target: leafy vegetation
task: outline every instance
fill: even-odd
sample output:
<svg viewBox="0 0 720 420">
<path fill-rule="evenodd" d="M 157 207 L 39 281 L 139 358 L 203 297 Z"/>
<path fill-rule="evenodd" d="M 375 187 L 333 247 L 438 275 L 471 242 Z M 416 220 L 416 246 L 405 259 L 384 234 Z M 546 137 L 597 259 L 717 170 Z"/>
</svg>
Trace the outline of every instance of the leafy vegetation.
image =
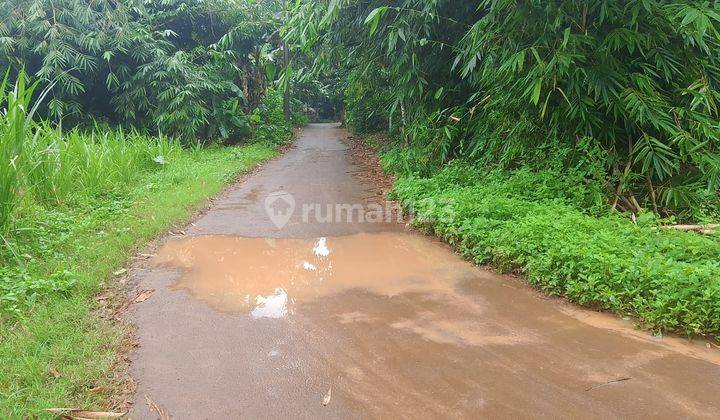
<svg viewBox="0 0 720 420">
<path fill-rule="evenodd" d="M 133 254 L 148 241 L 188 218 L 202 203 L 234 179 L 237 172 L 245 170 L 274 155 L 273 147 L 265 142 L 250 145 L 221 148 L 176 149 L 173 154 L 166 155 L 164 164 L 151 163 L 151 169 L 139 172 L 128 184 L 113 184 L 112 193 L 90 196 L 80 191 L 70 195 L 67 204 L 44 206 L 38 203 L 25 203 L 8 231 L 10 251 L 3 247 L 4 264 L 0 269 L 0 304 L 3 310 L 0 316 L 0 412 L 4 417 L 13 418 L 42 416 L 44 408 L 54 407 L 121 408 L 126 404 L 117 398 L 122 394 L 125 379 L 114 366 L 121 362 L 119 352 L 125 331 L 110 319 L 100 318 L 97 311 L 101 304 L 94 298 L 101 288 L 110 285 L 118 272 Z M 137 140 L 136 147 L 143 148 L 142 141 Z"/>
<path fill-rule="evenodd" d="M 184 148 L 177 142 L 164 137 L 152 137 L 136 132 L 113 131 L 99 127 L 92 131 L 71 130 L 65 133 L 45 122 L 33 123 L 31 95 L 37 83 L 28 87 L 21 76 L 5 96 L 5 111 L 0 120 L 1 151 L 3 155 L 2 212 L 0 264 L 0 413 L 9 417 L 40 416 L 43 409 L 53 406 L 105 407 L 125 404 L 115 400 L 123 386 L 123 378 L 113 376 L 124 332 L 109 320 L 99 317 L 97 301 L 93 298 L 140 246 L 177 222 L 184 220 L 204 201 L 234 179 L 236 174 L 273 155 L 275 147 L 289 138 L 291 130 L 282 118 L 282 102 L 270 101 L 253 114 L 263 140 L 238 147 L 204 147 Z"/>
<path fill-rule="evenodd" d="M 585 193 L 581 187 L 553 169 L 534 173 L 526 170 L 481 172 L 469 165 L 455 162 L 429 178 L 401 177 L 395 187 L 394 196 L 417 214 L 415 223 L 426 227 L 458 248 L 466 257 L 479 264 L 490 264 L 501 269 L 525 274 L 531 283 L 552 294 L 561 295 L 584 305 L 635 317 L 646 327 L 658 331 L 675 331 L 690 334 L 720 335 L 720 239 L 659 228 L 651 213 L 644 213 L 635 225 L 618 216 L 591 217 L 576 206 Z"/>
<path fill-rule="evenodd" d="M 279 24 L 277 14 L 282 9 L 280 0 L 177 0 L 116 2 L 105 0 L 34 0 L 30 1 L 0 0 L 0 68 L 9 67 L 15 75 L 22 69 L 45 85 L 55 83 L 40 111 L 43 117 L 64 120 L 66 125 L 86 124 L 93 119 L 177 137 L 193 142 L 198 138 L 217 140 L 237 140 L 250 136 L 252 127 L 248 117 L 261 103 L 267 86 L 281 74 L 276 65 L 279 39 L 272 36 Z"/>
<path fill-rule="evenodd" d="M 665 217 L 687 220 L 716 219 L 720 176 L 720 125 L 718 121 L 720 34 L 720 6 L 718 2 L 689 0 L 499 1 L 457 2 L 445 0 L 360 1 L 352 0 L 297 1 L 285 34 L 301 50 L 315 58 L 315 72 L 349 65 L 345 94 L 348 124 L 360 131 L 391 130 L 403 144 L 415 147 L 430 172 L 458 157 L 483 166 L 496 164 L 508 169 L 524 166 L 542 170 L 547 159 L 561 159 L 564 168 L 583 171 L 586 182 L 594 182 L 602 187 L 601 200 L 611 209 L 637 214 L 647 209 Z"/>
<path fill-rule="evenodd" d="M 9 313 L 21 314 L 26 304 L 41 301 L 48 295 L 65 292 L 75 286 L 72 272 L 61 262 L 51 271 L 33 273 L 27 264 L 38 258 L 44 265 L 76 229 L 82 230 L 86 222 L 95 227 L 100 220 L 93 220 L 93 215 L 108 217 L 116 213 L 123 214 L 132 206 L 132 198 L 141 188 L 136 181 L 163 171 L 170 163 L 184 156 L 193 156 L 204 151 L 200 145 L 191 149 L 183 149 L 179 143 L 164 137 L 150 137 L 135 131 L 125 132 L 96 127 L 91 131 L 76 129 L 65 132 L 47 122 L 35 123 L 32 118 L 39 104 L 31 99 L 39 83 L 28 85 L 22 71 L 14 87 L 7 88 L 8 76 L 0 86 L 5 93 L 0 98 L 0 106 L 4 106 L 4 114 L 0 120 L 0 172 L 0 234 L 3 244 L 0 260 L 4 263 L 0 270 L 0 318 Z M 281 97 L 271 91 L 266 100 L 250 117 L 257 125 L 258 142 L 266 150 L 286 141 L 291 135 L 290 125 L 284 120 Z M 56 217 L 67 215 L 68 211 L 76 217 L 60 218 L 56 227 L 53 223 Z M 39 224 L 28 226 L 23 223 L 36 218 Z M 146 189 L 155 191 L 156 185 L 148 184 Z M 47 94 L 47 90 L 39 95 L 39 101 Z"/>
<path fill-rule="evenodd" d="M 357 133 L 388 132 L 394 144 L 383 153 L 386 169 L 399 175 L 394 195 L 419 215 L 416 221 L 456 245 L 471 260 L 526 274 L 534 285 L 584 304 L 633 316 L 653 330 L 715 335 L 720 332 L 720 242 L 716 237 L 669 230 L 663 226 L 681 221 L 703 223 L 720 219 L 720 2 L 703 0 L 476 1 L 424 0 L 130 0 L 0 0 L 0 68 L 7 68 L 0 89 L 0 412 L 10 417 L 37 416 L 48 406 L 112 407 L 118 380 L 110 375 L 124 333 L 98 315 L 93 297 L 141 244 L 179 221 L 241 171 L 268 157 L 292 134 L 290 124 L 341 117 Z M 233 147 L 207 146 L 215 142 L 244 145 Z"/>
</svg>

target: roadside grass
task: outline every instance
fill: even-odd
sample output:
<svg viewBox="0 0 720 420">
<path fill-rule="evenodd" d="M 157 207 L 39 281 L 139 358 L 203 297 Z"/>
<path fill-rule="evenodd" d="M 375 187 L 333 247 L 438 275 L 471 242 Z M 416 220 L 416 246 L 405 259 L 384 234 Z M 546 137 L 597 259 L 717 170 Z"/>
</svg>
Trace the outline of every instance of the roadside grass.
<svg viewBox="0 0 720 420">
<path fill-rule="evenodd" d="M 178 148 L 167 154 L 157 167 L 127 178 L 118 177 L 115 184 L 100 188 L 96 194 L 70 194 L 42 205 L 28 195 L 15 207 L 13 223 L 5 232 L 0 273 L 0 418 L 50 417 L 42 410 L 53 407 L 80 407 L 86 409 L 108 409 L 120 407 L 125 403 L 118 399 L 124 379 L 114 374 L 114 366 L 120 361 L 125 331 L 118 323 L 102 318 L 98 310 L 101 305 L 94 298 L 99 291 L 113 281 L 115 275 L 141 247 L 176 224 L 184 222 L 212 196 L 235 179 L 236 175 L 273 156 L 276 148 L 263 142 L 243 146 L 186 150 Z M 81 179 L 72 175 L 66 184 L 71 191 Z"/>
<path fill-rule="evenodd" d="M 659 332 L 667 331 L 718 338 L 720 334 L 720 237 L 662 229 L 652 213 L 640 214 L 636 225 L 626 217 L 611 214 L 599 215 L 597 209 L 589 209 L 582 205 L 582 197 L 586 195 L 582 180 L 573 180 L 553 170 L 531 171 L 524 169 L 513 171 L 479 167 L 455 161 L 432 175 L 422 177 L 401 172 L 391 195 L 415 214 L 414 223 L 430 230 L 453 245 L 467 258 L 478 264 L 489 264 L 503 271 L 524 274 L 530 283 L 550 294 L 563 296 L 580 304 L 636 318 L 643 327 Z M 385 154 L 385 168 L 395 168 L 394 153 Z"/>
</svg>

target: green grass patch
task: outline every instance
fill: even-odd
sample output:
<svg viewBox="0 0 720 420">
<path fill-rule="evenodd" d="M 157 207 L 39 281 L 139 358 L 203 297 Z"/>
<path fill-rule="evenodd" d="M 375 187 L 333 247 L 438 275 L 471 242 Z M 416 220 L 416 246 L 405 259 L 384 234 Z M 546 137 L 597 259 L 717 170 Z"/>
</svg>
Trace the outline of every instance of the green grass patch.
<svg viewBox="0 0 720 420">
<path fill-rule="evenodd" d="M 584 305 L 635 317 L 644 327 L 654 330 L 720 336 L 720 237 L 662 229 L 652 214 L 640 214 L 637 225 L 621 215 L 595 216 L 580 204 L 586 195 L 581 180 L 570 180 L 557 172 L 520 170 L 516 171 L 485 170 L 455 162 L 431 177 L 403 176 L 397 181 L 393 195 L 416 214 L 415 223 L 427 227 L 456 247 L 468 258 L 479 264 L 490 264 L 505 271 L 519 272 L 527 276 L 530 283 L 551 294 L 560 295 Z"/>
<path fill-rule="evenodd" d="M 47 202 L 28 190 L 13 212 L 13 221 L 5 232 L 0 278 L 0 417 L 11 418 L 43 416 L 43 409 L 51 407 L 78 407 L 103 410 L 113 403 L 113 387 L 119 385 L 112 368 L 117 362 L 124 332 L 114 324 L 99 317 L 94 311 L 97 307 L 94 297 L 136 251 L 175 224 L 185 221 L 211 197 L 235 179 L 235 175 L 275 155 L 274 146 L 259 143 L 238 147 L 187 150 L 168 146 L 160 159 L 154 145 L 148 153 L 140 151 L 134 161 L 150 162 L 141 170 L 128 170 L 128 176 L 116 175 L 108 185 L 101 174 L 116 166 L 111 159 L 106 160 L 105 168 L 99 168 L 98 179 L 81 188 L 74 184 L 90 179 L 95 170 L 87 169 L 88 177 L 77 174 L 57 189 L 45 187 Z M 82 168 L 79 161 L 72 168 Z"/>
</svg>

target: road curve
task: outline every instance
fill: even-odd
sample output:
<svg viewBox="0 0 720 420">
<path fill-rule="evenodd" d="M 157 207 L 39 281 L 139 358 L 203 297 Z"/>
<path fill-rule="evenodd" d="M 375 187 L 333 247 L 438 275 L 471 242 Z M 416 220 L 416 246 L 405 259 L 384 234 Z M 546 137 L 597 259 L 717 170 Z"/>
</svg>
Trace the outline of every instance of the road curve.
<svg viewBox="0 0 720 420">
<path fill-rule="evenodd" d="M 354 175 L 361 170 L 349 163 L 342 140 L 346 132 L 332 123 L 306 127 L 292 149 L 231 189 L 189 228 L 186 236 L 169 238 L 151 265 L 132 272 L 140 290 L 156 290 L 149 299 L 132 307 L 131 318 L 136 325 L 139 346 L 132 356 L 132 374 L 139 385 L 131 418 L 158 418 L 148 399 L 177 419 L 228 418 L 266 419 L 304 418 L 608 418 L 719 418 L 720 410 L 720 354 L 703 343 L 674 338 L 657 338 L 634 330 L 629 322 L 574 307 L 560 300 L 546 298 L 516 278 L 482 270 L 460 259 L 443 243 L 405 229 L 401 224 L 346 216 L 351 209 L 367 208 L 376 191 Z"/>
</svg>

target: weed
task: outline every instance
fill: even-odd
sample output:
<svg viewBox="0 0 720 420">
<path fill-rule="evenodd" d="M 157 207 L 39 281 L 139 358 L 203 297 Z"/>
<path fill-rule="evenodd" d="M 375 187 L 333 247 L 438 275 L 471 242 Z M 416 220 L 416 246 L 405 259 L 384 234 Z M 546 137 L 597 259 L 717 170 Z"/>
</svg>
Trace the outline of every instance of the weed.
<svg viewBox="0 0 720 420">
<path fill-rule="evenodd" d="M 561 295 L 581 304 L 636 317 L 645 327 L 660 331 L 672 331 L 690 334 L 720 335 L 720 242 L 718 238 L 658 228 L 657 221 L 651 214 L 641 215 L 636 224 L 618 215 L 594 215 L 582 202 L 588 187 L 576 179 L 549 171 L 534 173 L 523 169 L 515 171 L 483 170 L 473 166 L 455 163 L 428 179 L 407 175 L 398 179 L 393 195 L 421 216 L 415 222 L 430 228 L 438 235 L 457 247 L 466 257 L 479 264 L 490 264 L 506 271 L 514 271 L 526 275 L 532 284 L 551 294 Z M 438 202 L 447 203 L 451 208 L 432 205 Z"/>
</svg>

